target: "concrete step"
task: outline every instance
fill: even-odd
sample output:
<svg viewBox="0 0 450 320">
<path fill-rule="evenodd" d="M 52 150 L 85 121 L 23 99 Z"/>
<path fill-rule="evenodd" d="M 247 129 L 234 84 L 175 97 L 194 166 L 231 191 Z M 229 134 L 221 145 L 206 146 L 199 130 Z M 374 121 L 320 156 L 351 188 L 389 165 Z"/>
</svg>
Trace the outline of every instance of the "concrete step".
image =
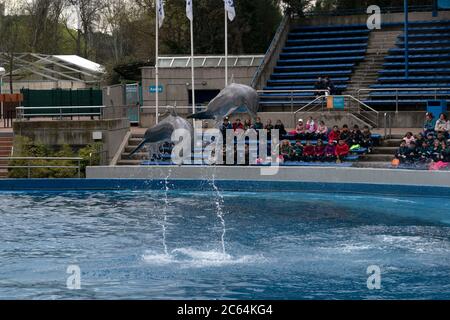
<svg viewBox="0 0 450 320">
<path fill-rule="evenodd" d="M 397 149 L 400 145 L 402 140 L 400 139 L 389 139 L 391 140 L 386 140 L 384 141 L 382 146 L 385 147 L 397 147 Z"/>
<path fill-rule="evenodd" d="M 137 166 L 141 164 L 142 160 L 119 160 L 118 163 L 119 166 Z"/>
<path fill-rule="evenodd" d="M 373 154 L 369 154 L 364 156 L 363 156 L 361 160 L 365 162 L 390 162 L 395 157 L 392 155 L 387 155 Z"/>
<path fill-rule="evenodd" d="M 398 148 L 396 147 L 376 147 L 375 149 L 374 147 L 372 154 L 385 155 L 394 155 Z"/>
<path fill-rule="evenodd" d="M 392 166 L 390 160 L 389 162 L 387 161 L 373 162 L 367 161 L 365 162 L 358 162 L 354 163 L 353 167 L 362 168 L 391 168 Z"/>
</svg>

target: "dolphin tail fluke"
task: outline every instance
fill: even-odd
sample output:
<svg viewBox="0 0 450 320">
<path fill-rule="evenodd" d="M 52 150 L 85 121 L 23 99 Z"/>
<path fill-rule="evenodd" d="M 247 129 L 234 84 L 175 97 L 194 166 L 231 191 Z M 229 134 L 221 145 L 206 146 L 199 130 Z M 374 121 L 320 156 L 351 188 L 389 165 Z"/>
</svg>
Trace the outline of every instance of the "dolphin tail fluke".
<svg viewBox="0 0 450 320">
<path fill-rule="evenodd" d="M 128 156 L 128 158 L 130 158 L 143 148 L 144 146 L 147 142 L 147 140 L 143 140 Z"/>
<path fill-rule="evenodd" d="M 205 120 L 214 119 L 214 118 L 211 114 L 206 111 L 202 112 L 201 112 L 188 116 L 188 119 L 192 119 Z"/>
</svg>

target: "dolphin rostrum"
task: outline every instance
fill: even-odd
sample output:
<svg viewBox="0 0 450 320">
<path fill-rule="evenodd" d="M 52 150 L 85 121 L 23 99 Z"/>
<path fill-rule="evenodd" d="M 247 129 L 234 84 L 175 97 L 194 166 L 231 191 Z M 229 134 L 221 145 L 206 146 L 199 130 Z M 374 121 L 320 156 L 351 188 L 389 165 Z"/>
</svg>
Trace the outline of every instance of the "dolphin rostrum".
<svg viewBox="0 0 450 320">
<path fill-rule="evenodd" d="M 246 85 L 238 84 L 231 84 L 222 90 L 209 104 L 206 111 L 197 113 L 188 117 L 201 120 L 212 119 L 219 121 L 233 113 L 240 108 L 244 107 L 253 119 L 256 119 L 259 106 L 259 97 L 256 90 Z"/>
<path fill-rule="evenodd" d="M 169 110 L 170 115 L 163 120 L 158 124 L 151 128 L 147 130 L 142 141 L 128 156 L 131 157 L 144 147 L 147 143 L 152 145 L 152 151 L 154 146 L 158 146 L 164 143 L 172 143 L 172 135 L 175 130 L 183 129 L 188 131 L 193 137 L 193 128 L 191 124 L 187 121 L 181 117 L 177 115 L 174 109 Z"/>
</svg>

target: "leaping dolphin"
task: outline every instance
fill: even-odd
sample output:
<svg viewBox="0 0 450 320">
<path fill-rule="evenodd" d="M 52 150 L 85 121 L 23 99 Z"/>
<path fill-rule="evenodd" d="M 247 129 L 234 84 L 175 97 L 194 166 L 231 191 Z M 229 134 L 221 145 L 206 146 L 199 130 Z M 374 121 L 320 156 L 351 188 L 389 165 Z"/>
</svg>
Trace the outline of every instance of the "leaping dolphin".
<svg viewBox="0 0 450 320">
<path fill-rule="evenodd" d="M 183 118 L 177 115 L 174 109 L 169 110 L 170 115 L 163 120 L 158 124 L 151 128 L 147 130 L 142 141 L 128 156 L 131 157 L 144 147 L 147 144 L 152 144 L 152 150 L 155 145 L 159 145 L 165 143 L 172 143 L 172 135 L 175 130 L 182 129 L 189 131 L 191 134 L 191 138 L 193 135 L 193 128 L 191 124 Z"/>
<path fill-rule="evenodd" d="M 222 90 L 209 104 L 206 111 L 197 113 L 188 117 L 201 120 L 213 119 L 217 122 L 230 115 L 240 108 L 242 107 L 246 108 L 251 117 L 255 120 L 257 116 L 257 112 L 259 107 L 259 96 L 255 89 L 246 85 L 238 84 L 231 84 Z"/>
</svg>

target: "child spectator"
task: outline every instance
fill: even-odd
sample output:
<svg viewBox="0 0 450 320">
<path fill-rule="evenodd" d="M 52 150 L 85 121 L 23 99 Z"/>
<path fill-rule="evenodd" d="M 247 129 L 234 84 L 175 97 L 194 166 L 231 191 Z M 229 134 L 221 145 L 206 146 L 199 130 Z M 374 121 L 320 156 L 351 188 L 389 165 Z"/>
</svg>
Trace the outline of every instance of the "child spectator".
<svg viewBox="0 0 450 320">
<path fill-rule="evenodd" d="M 303 153 L 303 145 L 300 143 L 302 142 L 298 140 L 293 148 L 292 153 L 292 159 L 294 159 L 296 161 L 302 161 Z"/>
<path fill-rule="evenodd" d="M 285 161 L 289 161 L 291 160 L 292 148 L 289 140 L 283 140 L 282 145 L 281 143 L 280 153 L 284 160 Z"/>
<path fill-rule="evenodd" d="M 430 132 L 427 135 L 427 141 L 430 147 L 432 147 L 434 143 L 435 138 L 434 133 Z"/>
<path fill-rule="evenodd" d="M 347 144 L 348 143 L 351 135 L 351 132 L 349 130 L 348 125 L 345 124 L 342 129 L 340 135 L 340 139 L 344 140 Z"/>
<path fill-rule="evenodd" d="M 436 139 L 434 142 L 431 152 L 431 159 L 435 162 L 441 161 L 442 159 L 442 150 L 441 143 L 440 141 Z"/>
<path fill-rule="evenodd" d="M 416 143 L 415 141 L 411 141 L 409 145 L 407 146 L 408 150 L 407 151 L 406 158 L 407 162 L 412 163 L 414 163 L 417 159 L 417 152 Z"/>
<path fill-rule="evenodd" d="M 272 123 L 272 120 L 270 119 L 268 119 L 266 123 L 265 129 L 269 131 L 274 129 L 274 127 Z"/>
<path fill-rule="evenodd" d="M 287 134 L 284 124 L 280 121 L 282 120 L 278 120 L 277 119 L 276 124 L 274 128 L 279 131 L 280 136 L 285 136 Z"/>
<path fill-rule="evenodd" d="M 227 130 L 229 130 L 233 129 L 233 125 L 229 122 L 229 118 L 227 117 L 225 118 L 224 119 L 222 125 L 221 124 L 220 130 L 224 138 L 224 142 L 225 140 Z"/>
<path fill-rule="evenodd" d="M 244 121 L 244 130 L 246 131 L 253 128 L 252 123 L 251 125 L 251 121 L 252 120 L 248 119 Z"/>
<path fill-rule="evenodd" d="M 360 130 L 358 125 L 355 125 L 352 131 L 350 136 L 349 143 L 348 143 L 350 147 L 357 145 L 361 145 L 361 143 L 363 139 L 361 130 Z"/>
<path fill-rule="evenodd" d="M 406 146 L 408 146 L 412 143 L 410 142 L 415 142 L 416 139 L 415 138 L 413 134 L 411 133 L 413 132 L 408 132 L 402 140 L 406 142 Z"/>
<path fill-rule="evenodd" d="M 257 130 L 261 130 L 264 129 L 264 126 L 262 122 L 261 123 L 261 118 L 259 117 L 257 117 L 255 122 L 253 126 L 253 129 Z"/>
<path fill-rule="evenodd" d="M 419 133 L 416 137 L 416 145 L 417 147 L 421 147 L 423 143 L 425 140 L 424 135 L 421 133 Z"/>
<path fill-rule="evenodd" d="M 369 127 L 367 126 L 366 125 L 363 129 L 362 134 L 362 138 L 361 145 L 363 148 L 367 148 L 369 154 L 370 153 L 372 152 L 373 144 L 372 134 Z"/>
<path fill-rule="evenodd" d="M 296 139 L 298 139 L 303 140 L 305 137 L 306 129 L 303 122 L 303 119 L 299 119 L 298 124 L 297 124 L 295 132 L 296 132 Z"/>
<path fill-rule="evenodd" d="M 422 144 L 417 148 L 417 158 L 419 162 L 423 164 L 428 162 L 430 160 L 431 156 L 431 149 L 427 141 L 428 140 L 423 140 Z"/>
<path fill-rule="evenodd" d="M 450 140 L 448 140 L 445 149 L 443 151 L 443 161 L 449 163 L 450 161 Z"/>
<path fill-rule="evenodd" d="M 303 161 L 309 162 L 314 161 L 315 149 L 315 148 L 311 143 L 310 141 L 307 141 L 306 144 L 303 149 Z"/>
<path fill-rule="evenodd" d="M 332 131 L 330 133 L 328 137 L 329 142 L 337 142 L 340 138 L 340 132 L 338 126 L 334 126 Z"/>
<path fill-rule="evenodd" d="M 307 122 L 306 125 L 305 130 L 306 128 L 306 139 L 316 139 L 316 132 L 318 128 L 318 126 L 316 122 L 313 118 L 314 117 L 310 117 Z"/>
<path fill-rule="evenodd" d="M 399 163 L 404 163 L 407 161 L 407 157 L 409 150 L 408 146 L 406 145 L 406 141 L 403 140 L 400 145 L 400 146 L 395 155 L 395 158 L 399 160 L 401 162 Z"/>
<path fill-rule="evenodd" d="M 324 121 L 320 121 L 318 128 L 316 132 L 316 135 L 318 139 L 327 139 L 328 131 L 328 127 L 326 126 Z"/>
<path fill-rule="evenodd" d="M 333 142 L 329 142 L 327 146 L 325 148 L 325 154 L 324 161 L 329 162 L 335 162 L 336 160 L 336 150 L 335 143 Z"/>
<path fill-rule="evenodd" d="M 440 141 L 441 142 L 445 142 L 446 140 L 445 134 L 443 132 L 439 132 L 437 135 L 436 139 Z"/>
<path fill-rule="evenodd" d="M 317 142 L 317 145 L 315 146 L 314 157 L 316 161 L 321 161 L 322 163 L 325 159 L 325 145 L 324 145 L 322 140 L 320 138 Z"/>
<path fill-rule="evenodd" d="M 424 130 L 424 135 L 428 135 L 429 132 L 434 133 L 436 123 L 435 123 L 433 114 L 431 113 L 427 113 L 425 119 L 423 128 Z"/>
<path fill-rule="evenodd" d="M 337 159 L 337 163 L 342 163 L 342 162 L 349 153 L 350 149 L 348 145 L 346 144 L 345 140 L 341 138 L 339 141 L 338 146 L 337 144 L 335 154 Z"/>
<path fill-rule="evenodd" d="M 235 131 L 240 130 L 244 130 L 244 126 L 241 121 L 240 119 L 236 119 L 235 123 L 233 125 L 233 130 Z"/>
</svg>

